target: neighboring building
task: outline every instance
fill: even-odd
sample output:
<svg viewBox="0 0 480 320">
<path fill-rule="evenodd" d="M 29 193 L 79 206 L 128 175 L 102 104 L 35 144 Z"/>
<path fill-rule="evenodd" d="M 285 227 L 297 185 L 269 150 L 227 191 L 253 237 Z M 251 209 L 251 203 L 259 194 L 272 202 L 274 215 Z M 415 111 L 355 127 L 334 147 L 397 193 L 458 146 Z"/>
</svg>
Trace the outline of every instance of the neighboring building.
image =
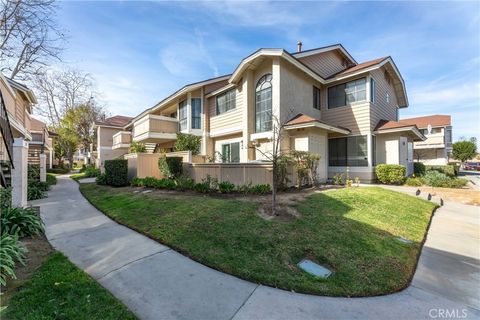
<svg viewBox="0 0 480 320">
<path fill-rule="evenodd" d="M 29 143 L 28 156 L 28 164 L 40 164 L 40 158 L 42 154 L 45 155 L 46 161 L 46 167 L 51 169 L 53 165 L 54 156 L 53 141 L 53 135 L 51 136 L 47 126 L 45 123 L 32 117 L 31 120 L 31 126 L 30 130 L 32 139 Z"/>
<path fill-rule="evenodd" d="M 114 159 L 127 153 L 128 148 L 124 149 L 122 143 L 120 143 L 120 148 L 118 148 L 118 142 L 114 148 L 114 140 L 117 140 L 120 133 L 124 130 L 123 127 L 129 123 L 133 119 L 130 117 L 117 115 L 101 121 L 95 121 L 93 128 L 95 132 L 95 140 L 90 150 L 93 164 L 94 162 L 97 168 L 103 168 L 104 162 L 106 160 Z M 124 142 L 124 145 L 130 145 L 130 140 Z"/>
<path fill-rule="evenodd" d="M 429 165 L 446 165 L 449 161 L 452 149 L 452 134 L 451 115 L 431 115 L 429 116 L 425 116 L 403 119 L 399 122 L 405 125 L 416 125 L 425 136 L 427 140 L 416 142 L 414 144 L 414 160 Z"/>
<path fill-rule="evenodd" d="M 350 177 L 358 177 L 365 181 L 375 180 L 374 169 L 377 162 L 406 165 L 408 174 L 413 173 L 413 142 L 426 139 L 416 126 L 402 126 L 398 121 L 398 109 L 409 107 L 404 81 L 391 56 L 359 63 L 339 44 L 301 52 L 301 43 L 298 52 L 292 54 L 282 49 L 260 49 L 243 59 L 232 74 L 186 85 L 151 108 L 144 111 L 121 128 L 116 126 L 112 149 L 126 154 L 131 140 L 154 145 L 158 149 L 168 150 L 172 148 L 179 132 L 201 136 L 201 154 L 218 162 L 259 162 L 267 160 L 263 155 L 272 149 L 272 130 L 277 122 L 285 124 L 285 136 L 282 142 L 282 149 L 308 151 L 319 155 L 318 180 L 324 181 L 338 173 L 345 173 L 349 167 Z"/>
<path fill-rule="evenodd" d="M 27 180 L 28 158 L 28 142 L 32 140 L 30 129 L 32 107 L 37 101 L 35 96 L 29 88 L 0 74 L 0 86 L 2 110 L 0 114 L 0 119 L 2 139 L 1 153 L 0 158 L 2 162 L 2 185 L 12 185 L 12 202 L 14 206 L 25 206 L 27 203 Z M 11 167 L 10 171 L 7 167 Z"/>
</svg>

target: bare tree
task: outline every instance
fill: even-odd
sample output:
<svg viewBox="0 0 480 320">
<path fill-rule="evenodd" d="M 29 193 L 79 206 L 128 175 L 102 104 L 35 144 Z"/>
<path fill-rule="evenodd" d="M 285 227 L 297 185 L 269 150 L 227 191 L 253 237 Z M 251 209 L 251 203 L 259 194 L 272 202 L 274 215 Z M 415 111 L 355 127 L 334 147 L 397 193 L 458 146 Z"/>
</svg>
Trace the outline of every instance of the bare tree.
<svg viewBox="0 0 480 320">
<path fill-rule="evenodd" d="M 28 80 L 37 74 L 52 60 L 60 60 L 60 54 L 63 50 L 65 44 L 66 36 L 60 29 L 55 20 L 56 6 L 54 0 L 0 0 L 0 61 L 2 65 L 1 72 L 9 72 L 12 79 Z"/>
</svg>

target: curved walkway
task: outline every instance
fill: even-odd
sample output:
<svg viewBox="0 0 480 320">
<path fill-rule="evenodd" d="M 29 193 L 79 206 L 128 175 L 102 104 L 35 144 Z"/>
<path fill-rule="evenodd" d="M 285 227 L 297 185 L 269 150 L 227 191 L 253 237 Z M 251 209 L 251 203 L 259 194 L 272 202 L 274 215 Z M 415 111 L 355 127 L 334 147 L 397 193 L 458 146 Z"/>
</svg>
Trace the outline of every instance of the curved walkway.
<svg viewBox="0 0 480 320">
<path fill-rule="evenodd" d="M 445 317 L 445 312 L 456 312 L 457 317 L 480 318 L 479 285 L 479 208 L 465 205 L 447 204 L 436 212 L 411 286 L 402 292 L 386 296 L 366 298 L 340 298 L 313 296 L 285 291 L 251 283 L 206 267 L 185 257 L 169 248 L 112 221 L 87 202 L 78 190 L 78 184 L 65 176 L 61 176 L 46 199 L 31 202 L 41 207 L 41 215 L 46 227 L 46 235 L 54 247 L 68 256 L 71 261 L 87 272 L 125 304 L 141 319 L 287 319 L 428 319 Z"/>
</svg>

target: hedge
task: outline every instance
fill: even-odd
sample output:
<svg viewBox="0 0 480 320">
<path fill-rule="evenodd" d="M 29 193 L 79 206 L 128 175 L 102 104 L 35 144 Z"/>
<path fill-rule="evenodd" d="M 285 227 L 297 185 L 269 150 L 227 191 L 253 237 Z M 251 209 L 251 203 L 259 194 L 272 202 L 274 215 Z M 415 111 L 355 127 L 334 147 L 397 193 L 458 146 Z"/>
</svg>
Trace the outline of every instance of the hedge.
<svg viewBox="0 0 480 320">
<path fill-rule="evenodd" d="M 105 181 L 107 185 L 116 186 L 124 186 L 128 185 L 128 161 L 123 159 L 115 159 L 113 160 L 105 160 Z"/>
<path fill-rule="evenodd" d="M 453 165 L 427 165 L 426 168 L 427 171 L 432 171 L 432 170 L 440 172 L 445 174 L 450 177 L 454 177 L 458 174 L 458 170 L 457 166 Z"/>
<path fill-rule="evenodd" d="M 164 157 L 166 156 L 159 158 L 158 163 L 159 168 L 162 174 L 166 177 L 172 179 L 176 178 L 181 176 L 183 169 L 183 158 L 181 157 Z"/>
<path fill-rule="evenodd" d="M 386 164 L 380 164 L 376 166 L 375 171 L 377 178 L 381 183 L 388 184 L 402 184 L 405 180 L 406 170 L 405 166 L 400 165 Z"/>
</svg>

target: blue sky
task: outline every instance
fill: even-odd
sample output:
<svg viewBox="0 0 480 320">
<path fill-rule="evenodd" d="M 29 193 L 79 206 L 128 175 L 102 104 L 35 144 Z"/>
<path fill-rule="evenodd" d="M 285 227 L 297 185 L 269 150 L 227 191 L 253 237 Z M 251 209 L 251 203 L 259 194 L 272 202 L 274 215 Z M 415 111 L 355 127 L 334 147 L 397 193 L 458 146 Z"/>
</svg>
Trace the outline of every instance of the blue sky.
<svg viewBox="0 0 480 320">
<path fill-rule="evenodd" d="M 454 138 L 476 136 L 480 140 L 479 128 L 480 90 L 480 4 L 476 2 L 371 2 L 367 3 L 351 2 L 124 2 L 61 2 L 59 10 L 59 23 L 68 31 L 69 45 L 64 55 L 65 62 L 91 74 L 110 113 L 134 116 L 162 99 L 183 85 L 216 76 L 231 73 L 242 58 L 261 47 L 276 47 L 294 51 L 298 40 L 303 42 L 304 50 L 341 42 L 358 62 L 391 55 L 406 81 L 410 107 L 401 111 L 401 117 L 435 114 L 449 114 L 453 116 Z"/>
</svg>

